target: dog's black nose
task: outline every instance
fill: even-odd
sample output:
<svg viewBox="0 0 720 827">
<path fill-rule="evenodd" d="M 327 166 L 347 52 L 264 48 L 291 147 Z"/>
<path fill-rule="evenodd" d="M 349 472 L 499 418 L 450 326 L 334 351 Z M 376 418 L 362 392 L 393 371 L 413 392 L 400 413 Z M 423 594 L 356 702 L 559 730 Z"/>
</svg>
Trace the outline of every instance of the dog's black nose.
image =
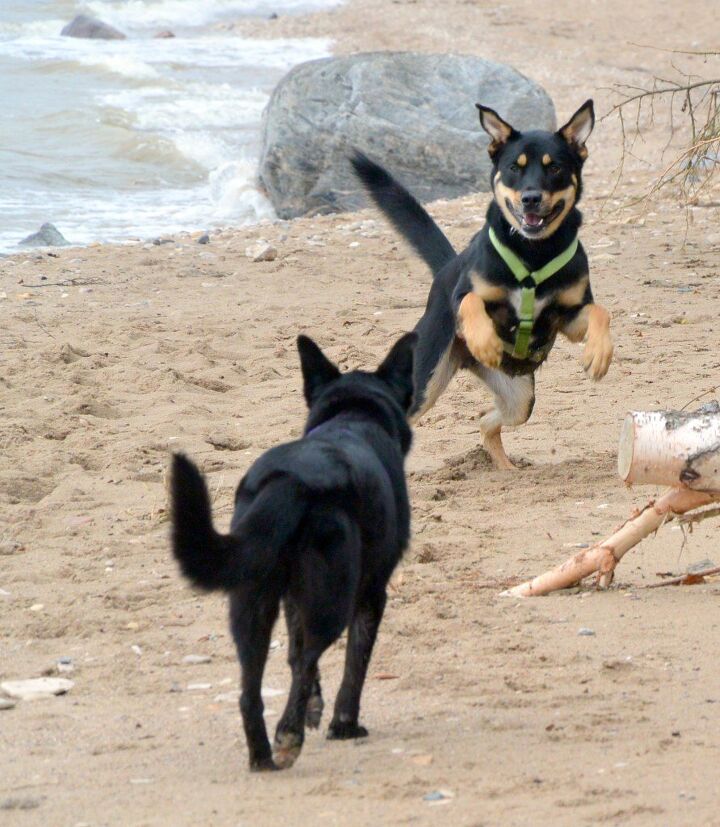
<svg viewBox="0 0 720 827">
<path fill-rule="evenodd" d="M 523 207 L 528 210 L 539 207 L 542 200 L 542 193 L 537 190 L 527 190 L 522 193 L 521 200 Z"/>
</svg>

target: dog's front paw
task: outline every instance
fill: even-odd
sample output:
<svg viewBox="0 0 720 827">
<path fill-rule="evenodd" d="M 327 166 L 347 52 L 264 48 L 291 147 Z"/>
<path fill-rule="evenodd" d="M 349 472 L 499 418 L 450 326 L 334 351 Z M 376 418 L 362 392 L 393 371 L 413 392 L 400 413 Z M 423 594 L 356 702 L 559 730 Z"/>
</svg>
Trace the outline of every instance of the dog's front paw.
<svg viewBox="0 0 720 827">
<path fill-rule="evenodd" d="M 503 354 L 503 343 L 491 325 L 488 325 L 466 337 L 466 344 L 472 356 L 479 362 L 491 368 L 496 368 L 500 366 Z"/>
<path fill-rule="evenodd" d="M 601 379 L 607 374 L 612 358 L 614 349 L 611 337 L 607 334 L 588 339 L 584 349 L 582 361 L 584 370 L 595 382 Z"/>
<path fill-rule="evenodd" d="M 333 721 L 330 725 L 327 736 L 328 740 L 342 740 L 362 738 L 367 737 L 369 733 L 367 729 L 356 722 Z"/>
</svg>

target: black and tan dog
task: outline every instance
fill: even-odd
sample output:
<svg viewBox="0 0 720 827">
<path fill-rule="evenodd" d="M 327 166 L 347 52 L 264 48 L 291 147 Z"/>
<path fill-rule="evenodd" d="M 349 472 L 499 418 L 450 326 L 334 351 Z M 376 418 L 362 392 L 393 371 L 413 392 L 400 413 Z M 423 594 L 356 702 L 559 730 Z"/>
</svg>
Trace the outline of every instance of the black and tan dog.
<svg viewBox="0 0 720 827">
<path fill-rule="evenodd" d="M 497 468 L 513 468 L 501 441 L 501 427 L 526 423 L 534 404 L 534 373 L 551 352 L 558 331 L 575 343 L 586 339 L 582 365 L 593 380 L 605 376 L 613 354 L 608 312 L 594 301 L 590 285 L 587 256 L 577 238 L 583 216 L 576 207 L 582 192 L 582 167 L 587 155 L 586 143 L 594 124 L 593 103 L 588 100 L 560 130 L 518 132 L 492 109 L 478 105 L 481 125 L 490 136 L 493 199 L 487 211 L 486 224 L 459 255 L 423 207 L 383 169 L 359 152 L 352 158 L 353 167 L 375 203 L 432 269 L 434 278 L 425 313 L 416 326 L 419 337 L 415 365 L 415 400 L 410 416 L 416 419 L 435 403 L 458 368 L 467 368 L 480 378 L 494 394 L 494 404 L 480 419 L 484 445 Z"/>
<path fill-rule="evenodd" d="M 413 353 L 417 337 L 412 332 L 399 339 L 376 372 L 354 371 L 342 374 L 307 336 L 298 338 L 306 401 L 310 409 L 303 438 L 271 449 L 255 462 L 238 486 L 230 532 L 224 536 L 213 528 L 207 487 L 197 468 L 181 454 L 174 457 L 172 476 L 172 546 L 184 574 L 201 588 L 226 590 L 230 596 L 230 623 L 242 669 L 240 707 L 253 771 L 290 767 L 301 751 L 306 725 L 318 727 L 323 705 L 317 664 L 321 655 L 349 625 L 345 669 L 327 737 L 335 739 L 357 738 L 369 734 L 358 722 L 361 693 L 386 600 L 386 585 L 409 540 L 410 513 L 403 463 L 412 439 L 406 416 L 412 400 Z M 286 708 L 277 726 L 273 756 L 264 723 L 261 684 L 272 631 L 282 601 L 285 609 L 292 682 Z"/>
</svg>

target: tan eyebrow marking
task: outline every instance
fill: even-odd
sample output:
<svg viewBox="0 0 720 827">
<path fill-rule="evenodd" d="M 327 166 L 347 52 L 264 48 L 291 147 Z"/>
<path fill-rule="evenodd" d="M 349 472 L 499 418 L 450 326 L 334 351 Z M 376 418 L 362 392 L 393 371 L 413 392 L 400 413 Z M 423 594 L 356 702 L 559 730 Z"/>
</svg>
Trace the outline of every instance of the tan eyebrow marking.
<svg viewBox="0 0 720 827">
<path fill-rule="evenodd" d="M 547 166 L 551 164 L 552 163 L 552 159 L 550 155 L 546 153 L 546 154 L 543 155 L 542 161 L 543 165 Z"/>
<path fill-rule="evenodd" d="M 525 167 L 527 165 L 528 161 L 527 157 L 525 153 L 522 153 L 517 159 L 516 161 L 517 165 L 521 167 Z"/>
</svg>

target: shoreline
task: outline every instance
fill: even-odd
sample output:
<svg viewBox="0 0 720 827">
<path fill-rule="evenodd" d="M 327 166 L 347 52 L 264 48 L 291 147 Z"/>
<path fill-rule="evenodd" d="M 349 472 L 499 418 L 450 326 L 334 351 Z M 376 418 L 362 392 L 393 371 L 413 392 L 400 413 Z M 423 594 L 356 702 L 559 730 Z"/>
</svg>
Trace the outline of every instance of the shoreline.
<svg viewBox="0 0 720 827">
<path fill-rule="evenodd" d="M 0 24 L 0 60 L 6 81 L 0 83 L 13 105 L 5 153 L 11 168 L 0 205 L 5 221 L 0 236 L 2 252 L 13 253 L 21 249 L 19 243 L 45 223 L 52 222 L 70 243 L 80 246 L 95 241 L 123 241 L 135 235 L 150 239 L 160 234 L 251 223 L 274 213 L 254 183 L 261 136 L 260 115 L 277 80 L 295 64 L 329 54 L 329 41 L 319 38 L 285 39 L 245 39 L 236 33 L 220 30 L 211 22 L 226 9 L 226 0 L 215 0 L 196 13 L 210 21 L 205 26 L 182 26 L 183 1 L 115 4 L 109 22 L 135 21 L 124 40 L 105 41 L 60 36 L 61 22 L 54 16 L 68 9 L 55 0 L 40 12 L 23 12 L 16 23 Z M 175 37 L 158 39 L 154 37 L 153 8 L 177 22 Z M 30 97 L 11 91 L 24 85 L 31 87 Z M 52 92 L 59 85 L 65 91 L 61 100 Z M 34 152 L 22 152 L 30 144 Z"/>
<path fill-rule="evenodd" d="M 595 95 L 598 120 L 593 138 L 593 149 L 586 173 L 588 191 L 598 191 L 593 181 L 598 167 L 614 170 L 618 168 L 620 134 L 617 119 L 603 120 L 601 115 L 610 108 L 613 97 L 608 91 L 614 75 L 615 82 L 640 84 L 667 65 L 667 55 L 638 47 L 622 51 L 622 66 L 617 67 L 618 59 L 606 61 L 608 77 L 601 88 L 590 88 L 578 94 L 576 82 L 567 83 L 561 67 L 550 76 L 546 67 L 539 67 L 527 57 L 521 44 L 509 49 L 504 33 L 507 23 L 502 12 L 480 7 L 473 7 L 466 11 L 471 23 L 451 29 L 453 51 L 470 54 L 506 63 L 542 85 L 553 99 L 560 123 L 581 102 L 580 97 Z M 331 54 L 341 55 L 357 51 L 376 51 L 395 47 L 401 41 L 404 50 L 439 52 L 437 25 L 445 18 L 439 10 L 408 1 L 394 3 L 390 20 L 375 12 L 384 8 L 387 0 L 370 0 L 361 4 L 354 0 L 347 1 L 329 9 L 297 14 L 282 14 L 274 19 L 251 16 L 209 24 L 204 29 L 208 33 L 219 30 L 243 37 L 276 39 L 293 38 L 324 38 L 332 40 Z M 612 198 L 608 206 L 612 210 L 632 200 L 639 187 L 649 189 L 654 174 L 643 159 L 631 156 L 624 159 L 623 177 L 617 182 L 609 182 L 600 189 L 600 193 Z M 257 222 L 226 223 L 209 221 L 206 225 L 159 234 L 181 239 L 186 235 L 235 231 L 251 233 L 265 221 L 282 222 L 279 218 L 261 219 Z M 661 156 L 669 121 L 660 116 L 650 134 L 642 136 L 645 157 Z M 158 236 L 151 234 L 146 237 L 113 242 L 89 242 L 120 246 L 149 243 Z M 473 30 L 484 31 L 484 37 L 481 46 L 474 42 Z M 1 253 L 3 257 L 21 255 L 26 251 L 19 249 Z M 558 30 L 552 34 L 559 42 L 570 36 Z M 672 27 L 667 26 L 659 35 L 669 37 Z M 614 43 L 614 34 L 607 30 L 605 39 Z M 601 39 L 595 47 L 603 51 L 607 46 Z M 261 197 L 265 197 L 255 180 L 254 188 Z M 522 0 L 521 5 L 531 8 L 533 4 Z M 80 250 L 88 245 L 71 245 Z M 640 69 L 644 59 L 648 68 Z M 450 5 L 463 6 L 458 2 Z"/>
</svg>

